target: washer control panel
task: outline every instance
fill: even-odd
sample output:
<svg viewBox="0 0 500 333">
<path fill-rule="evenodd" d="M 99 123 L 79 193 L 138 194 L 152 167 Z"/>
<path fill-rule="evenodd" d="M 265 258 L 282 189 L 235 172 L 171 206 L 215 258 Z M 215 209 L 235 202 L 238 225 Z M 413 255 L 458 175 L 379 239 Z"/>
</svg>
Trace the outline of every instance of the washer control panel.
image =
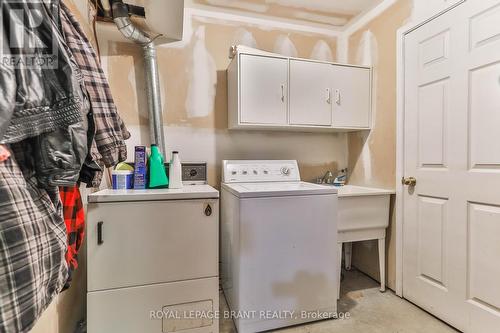
<svg viewBox="0 0 500 333">
<path fill-rule="evenodd" d="M 300 175 L 298 165 L 296 160 L 225 160 L 223 163 L 223 182 L 227 183 L 248 182 L 266 182 L 289 181 L 300 181 Z"/>
</svg>

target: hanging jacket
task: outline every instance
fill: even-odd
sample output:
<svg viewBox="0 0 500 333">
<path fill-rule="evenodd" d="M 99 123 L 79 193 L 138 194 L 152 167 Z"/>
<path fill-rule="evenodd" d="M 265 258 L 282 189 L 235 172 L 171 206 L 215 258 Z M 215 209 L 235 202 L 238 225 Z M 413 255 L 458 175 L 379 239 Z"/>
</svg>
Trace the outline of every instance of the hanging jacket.
<svg viewBox="0 0 500 333">
<path fill-rule="evenodd" d="M 16 83 L 14 69 L 10 66 L 2 61 L 0 61 L 0 93 L 3 98 L 0 98 L 0 143 L 6 131 L 12 117 L 15 105 L 16 91 L 17 84 Z M 5 29 L 2 28 L 1 35 L 2 41 L 4 41 L 1 45 L 1 52 L 0 57 L 10 57 L 11 55 L 10 49 L 8 43 L 9 39 Z"/>
<path fill-rule="evenodd" d="M 35 64 L 26 65 L 22 62 L 14 62 L 10 68 L 15 74 L 15 80 L 5 84 L 16 87 L 15 101 L 10 121 L 0 142 L 13 143 L 25 140 L 32 145 L 36 162 L 34 166 L 39 186 L 47 188 L 53 186 L 73 186 L 78 180 L 80 171 L 88 152 L 87 134 L 89 119 L 89 103 L 83 83 L 83 76 L 63 39 L 59 22 L 59 0 L 53 0 L 44 2 L 19 1 L 15 3 L 7 2 L 2 7 L 4 16 L 10 10 L 16 9 L 10 20 L 4 20 L 3 25 L 8 26 L 25 24 L 23 41 L 26 45 L 30 39 L 40 42 L 44 45 L 50 45 L 49 52 L 45 46 L 32 49 L 15 47 L 20 42 L 10 43 L 12 60 L 29 58 L 35 55 L 46 60 L 56 54 L 55 63 L 49 66 L 45 65 L 35 66 Z M 29 26 L 29 21 L 42 22 L 36 29 Z M 17 28 L 6 32 L 20 40 L 21 36 L 16 36 Z M 22 19 L 22 14 L 26 15 L 31 20 Z M 0 123 L 0 128 L 6 125 Z M 42 18 L 35 18 L 40 14 Z"/>
<path fill-rule="evenodd" d="M 0 141 L 4 143 L 12 143 L 60 128 L 64 128 L 81 121 L 81 93 L 74 74 L 74 68 L 70 63 L 69 56 L 56 22 L 54 22 L 52 12 L 58 5 L 58 1 L 2 1 L 1 7 L 2 13 L 2 30 L 4 35 L 8 36 L 8 40 L 2 40 L 2 66 L 1 89 L 0 93 L 9 97 L 2 105 L 0 128 L 5 128 Z M 11 98 L 13 88 L 15 97 Z"/>
<path fill-rule="evenodd" d="M 61 3 L 61 24 L 66 42 L 83 75 L 84 84 L 88 95 L 95 128 L 95 137 L 90 146 L 90 152 L 89 161 L 86 162 L 82 171 L 82 181 L 93 187 L 99 186 L 102 176 L 102 171 L 88 168 L 88 162 L 93 161 L 103 167 L 111 167 L 127 159 L 127 152 L 125 141 L 130 135 L 116 108 L 107 79 L 101 67 L 97 56 L 89 41 L 78 22 L 67 6 Z"/>
</svg>

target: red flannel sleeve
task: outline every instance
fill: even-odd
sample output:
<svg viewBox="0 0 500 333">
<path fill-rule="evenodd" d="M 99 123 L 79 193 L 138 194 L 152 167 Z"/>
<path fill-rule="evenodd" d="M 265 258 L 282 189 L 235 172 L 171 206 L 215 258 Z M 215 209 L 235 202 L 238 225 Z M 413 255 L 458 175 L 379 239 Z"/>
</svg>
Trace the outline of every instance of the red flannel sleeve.
<svg viewBox="0 0 500 333">
<path fill-rule="evenodd" d="M 71 187 L 59 187 L 60 195 L 63 206 L 64 219 L 67 231 L 68 248 L 66 255 L 66 260 L 71 270 L 75 270 L 78 266 L 77 254 L 82 244 L 84 235 L 85 221 L 82 198 L 78 186 Z"/>
</svg>

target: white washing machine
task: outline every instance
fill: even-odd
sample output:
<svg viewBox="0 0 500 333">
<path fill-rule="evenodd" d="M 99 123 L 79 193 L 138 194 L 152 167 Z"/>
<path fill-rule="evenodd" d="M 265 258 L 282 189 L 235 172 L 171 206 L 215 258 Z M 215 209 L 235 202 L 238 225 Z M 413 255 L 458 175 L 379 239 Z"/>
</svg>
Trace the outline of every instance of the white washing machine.
<svg viewBox="0 0 500 333">
<path fill-rule="evenodd" d="M 258 161 L 233 160 L 223 162 L 223 182 L 221 188 L 221 274 L 223 290 L 239 333 L 259 332 L 322 319 L 335 316 L 337 308 L 338 269 L 337 242 L 337 192 L 334 188 L 301 181 L 297 161 L 270 160 Z"/>
</svg>

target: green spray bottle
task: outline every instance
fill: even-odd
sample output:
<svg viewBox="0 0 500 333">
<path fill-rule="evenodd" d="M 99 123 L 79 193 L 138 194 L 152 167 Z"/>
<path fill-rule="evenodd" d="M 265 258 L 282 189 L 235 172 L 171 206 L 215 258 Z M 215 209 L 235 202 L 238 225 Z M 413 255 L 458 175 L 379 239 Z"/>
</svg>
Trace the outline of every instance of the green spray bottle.
<svg viewBox="0 0 500 333">
<path fill-rule="evenodd" d="M 164 164 L 164 160 L 162 155 L 159 150 L 156 144 L 151 144 L 151 153 L 149 157 L 149 188 L 164 188 L 168 187 L 169 181 L 166 172 Z"/>
</svg>

